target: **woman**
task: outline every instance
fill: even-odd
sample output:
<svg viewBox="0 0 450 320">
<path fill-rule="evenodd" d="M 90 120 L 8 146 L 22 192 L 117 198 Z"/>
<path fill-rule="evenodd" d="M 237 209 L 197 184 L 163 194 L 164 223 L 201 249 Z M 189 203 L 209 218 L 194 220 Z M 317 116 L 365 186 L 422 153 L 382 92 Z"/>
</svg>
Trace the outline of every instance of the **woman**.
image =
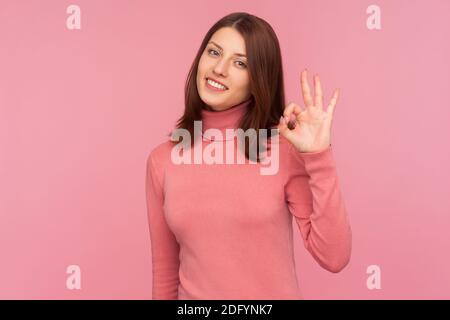
<svg viewBox="0 0 450 320">
<path fill-rule="evenodd" d="M 278 39 L 269 24 L 258 17 L 245 13 L 233 13 L 221 19 L 206 34 L 188 76 L 185 95 L 185 111 L 175 129 L 194 134 L 194 121 L 202 121 L 202 140 L 192 140 L 190 146 L 194 148 L 215 146 L 230 142 L 225 130 L 240 129 L 270 130 L 272 139 L 276 135 L 276 149 L 279 154 L 279 166 L 275 175 L 261 175 L 259 169 L 263 153 L 257 154 L 257 163 L 233 164 L 177 164 L 173 162 L 174 138 L 162 143 L 151 151 L 147 160 L 146 193 L 152 252 L 153 274 L 153 299 L 302 299 L 296 273 L 293 248 L 292 219 L 294 218 L 306 248 L 321 267 L 331 272 L 339 272 L 348 264 L 351 253 L 351 230 L 343 200 L 341 196 L 330 141 L 331 121 L 338 94 L 336 90 L 328 107 L 324 112 L 320 79 L 315 77 L 315 94 L 312 100 L 305 70 L 300 77 L 306 109 L 292 103 L 285 108 L 282 63 Z M 213 136 L 205 134 L 210 129 L 216 130 Z M 233 150 L 237 150 L 236 142 L 231 138 Z M 247 147 L 244 156 L 250 160 Z"/>
</svg>

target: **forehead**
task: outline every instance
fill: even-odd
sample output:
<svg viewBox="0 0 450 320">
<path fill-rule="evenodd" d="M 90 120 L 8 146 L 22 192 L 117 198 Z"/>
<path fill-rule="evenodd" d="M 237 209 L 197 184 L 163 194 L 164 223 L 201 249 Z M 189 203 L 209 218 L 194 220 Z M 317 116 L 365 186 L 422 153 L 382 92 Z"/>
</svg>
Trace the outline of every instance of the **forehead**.
<svg viewBox="0 0 450 320">
<path fill-rule="evenodd" d="M 225 27 L 216 31 L 212 36 L 209 41 L 212 41 L 216 43 L 226 51 L 230 51 L 232 53 L 239 53 L 246 54 L 245 45 L 245 41 L 241 34 L 235 29 L 230 27 Z"/>
</svg>

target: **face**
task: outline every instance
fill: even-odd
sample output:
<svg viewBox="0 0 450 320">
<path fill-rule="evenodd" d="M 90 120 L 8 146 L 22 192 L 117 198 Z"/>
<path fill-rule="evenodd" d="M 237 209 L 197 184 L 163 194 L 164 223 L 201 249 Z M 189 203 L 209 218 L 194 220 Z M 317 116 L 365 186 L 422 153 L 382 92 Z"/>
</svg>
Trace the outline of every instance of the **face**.
<svg viewBox="0 0 450 320">
<path fill-rule="evenodd" d="M 199 95 L 203 102 L 210 106 L 213 110 L 220 111 L 225 110 L 250 98 L 248 66 L 246 54 L 245 41 L 238 31 L 230 27 L 225 27 L 216 31 L 209 41 L 201 57 L 199 62 L 196 81 Z M 206 79 L 211 79 L 225 86 L 224 90 L 222 86 L 217 87 L 217 83 L 209 84 Z"/>
</svg>

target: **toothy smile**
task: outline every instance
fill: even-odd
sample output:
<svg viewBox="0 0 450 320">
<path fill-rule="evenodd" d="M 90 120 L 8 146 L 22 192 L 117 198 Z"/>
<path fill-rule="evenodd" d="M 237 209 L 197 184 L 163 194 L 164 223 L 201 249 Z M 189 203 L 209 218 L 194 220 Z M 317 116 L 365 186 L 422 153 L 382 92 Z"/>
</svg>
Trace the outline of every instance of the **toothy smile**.
<svg viewBox="0 0 450 320">
<path fill-rule="evenodd" d="M 215 81 L 208 78 L 206 78 L 207 83 L 215 88 L 219 89 L 220 90 L 226 90 L 229 89 L 225 86 Z"/>
</svg>

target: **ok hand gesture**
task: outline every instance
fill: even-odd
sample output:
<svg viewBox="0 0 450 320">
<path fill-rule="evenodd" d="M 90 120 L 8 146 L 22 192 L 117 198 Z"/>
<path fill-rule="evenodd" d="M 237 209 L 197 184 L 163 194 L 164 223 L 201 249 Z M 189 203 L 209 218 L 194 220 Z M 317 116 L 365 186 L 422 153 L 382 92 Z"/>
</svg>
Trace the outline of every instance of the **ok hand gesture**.
<svg viewBox="0 0 450 320">
<path fill-rule="evenodd" d="M 314 102 L 312 98 L 307 78 L 307 72 L 305 68 L 301 74 L 301 81 L 302 93 L 306 107 L 302 108 L 298 105 L 294 103 L 288 104 L 285 108 L 279 123 L 278 128 L 280 132 L 299 152 L 306 153 L 320 152 L 328 148 L 331 142 L 331 130 L 332 120 L 336 103 L 339 95 L 339 90 L 336 88 L 326 111 L 323 108 L 323 96 L 321 84 L 317 74 L 314 78 Z"/>
</svg>

